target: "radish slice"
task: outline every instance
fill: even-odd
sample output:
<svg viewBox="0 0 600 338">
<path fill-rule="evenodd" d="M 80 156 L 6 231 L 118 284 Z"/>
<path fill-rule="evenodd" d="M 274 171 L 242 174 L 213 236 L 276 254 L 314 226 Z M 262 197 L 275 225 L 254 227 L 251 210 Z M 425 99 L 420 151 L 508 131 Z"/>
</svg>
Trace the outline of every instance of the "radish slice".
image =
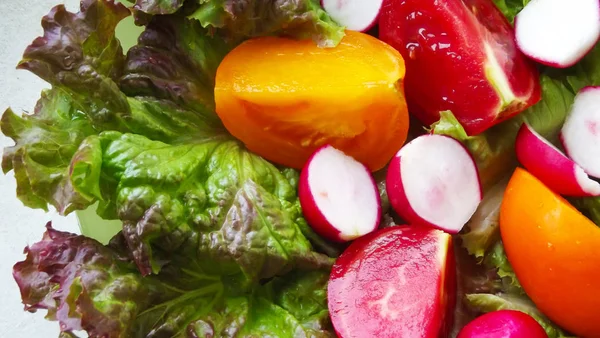
<svg viewBox="0 0 600 338">
<path fill-rule="evenodd" d="M 340 242 L 349 241 L 374 231 L 379 224 L 381 215 L 380 198 L 376 183 L 367 167 L 344 153 L 330 146 L 324 146 L 316 151 L 308 161 L 301 173 L 299 188 L 299 197 L 305 219 L 317 233 L 330 240 Z"/>
<path fill-rule="evenodd" d="M 451 233 L 458 233 L 475 212 L 482 198 L 482 194 L 477 167 L 471 156 L 461 143 L 450 137 L 439 135 L 424 135 L 415 139 L 403 147 L 392 160 L 389 166 L 387 180 L 387 190 L 391 205 L 398 214 L 411 223 L 428 225 L 436 227 Z"/>
<path fill-rule="evenodd" d="M 539 179 L 547 186 L 559 194 L 569 196 L 583 197 L 588 196 L 600 196 L 600 184 L 594 180 L 590 179 L 583 169 L 572 160 L 567 157 L 557 148 L 538 134 L 527 124 L 523 124 L 518 134 L 516 141 L 516 154 L 519 161 L 530 172 Z"/>
<path fill-rule="evenodd" d="M 379 16 L 380 11 L 382 6 L 383 0 L 322 0 L 321 4 L 325 11 L 331 16 L 334 21 L 350 30 L 362 32 L 366 32 L 376 24 Z"/>
<path fill-rule="evenodd" d="M 600 87 L 585 87 L 576 96 L 574 103 L 561 131 L 561 140 L 567 154 L 572 159 L 583 168 L 586 173 L 596 178 L 600 178 Z"/>
<path fill-rule="evenodd" d="M 560 68 L 572 66 L 587 54 L 593 47 L 600 37 L 600 4 L 598 0 L 531 0 L 517 16 L 515 20 L 515 36 L 518 47 L 527 56 L 543 64 Z"/>
</svg>

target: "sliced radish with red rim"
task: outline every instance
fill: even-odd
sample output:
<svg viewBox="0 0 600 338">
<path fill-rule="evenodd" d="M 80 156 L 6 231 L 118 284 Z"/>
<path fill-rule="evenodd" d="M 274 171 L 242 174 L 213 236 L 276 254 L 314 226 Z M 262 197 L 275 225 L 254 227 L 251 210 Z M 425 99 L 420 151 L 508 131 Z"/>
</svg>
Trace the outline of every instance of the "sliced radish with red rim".
<svg viewBox="0 0 600 338">
<path fill-rule="evenodd" d="M 324 9 L 331 17 L 335 21 L 349 30 L 365 32 L 372 28 L 377 22 L 382 5 L 383 0 L 321 0 L 321 4 Z"/>
<path fill-rule="evenodd" d="M 580 166 L 566 156 L 557 148 L 538 134 L 527 124 L 523 124 L 517 136 L 515 149 L 518 160 L 527 170 L 539 179 L 547 186 L 559 194 L 569 196 L 583 197 L 588 196 L 600 196 L 600 184 L 590 178 Z"/>
<path fill-rule="evenodd" d="M 475 212 L 482 198 L 481 186 L 476 165 L 472 157 L 463 145 L 455 139 L 440 135 L 423 135 L 406 144 L 391 161 L 386 182 L 388 195 L 392 206 L 397 213 L 410 223 L 431 225 L 451 233 L 458 233 Z"/>
<path fill-rule="evenodd" d="M 600 37 L 600 4 L 598 0 L 531 0 L 517 16 L 515 20 L 515 36 L 518 47 L 524 54 L 539 62 L 553 67 L 564 68 L 574 65 L 592 49 Z"/>
<path fill-rule="evenodd" d="M 333 241 L 341 242 L 352 240 L 369 233 L 376 229 L 379 224 L 381 213 L 379 192 L 371 173 L 366 166 L 340 151 L 330 146 L 324 146 L 316 151 L 302 170 L 299 187 L 299 196 L 304 215 L 307 221 L 318 234 Z"/>
<path fill-rule="evenodd" d="M 576 97 L 574 103 L 561 131 L 561 140 L 567 154 L 570 158 L 583 168 L 586 173 L 596 178 L 600 178 L 600 87 L 586 87 L 579 92 Z"/>
</svg>

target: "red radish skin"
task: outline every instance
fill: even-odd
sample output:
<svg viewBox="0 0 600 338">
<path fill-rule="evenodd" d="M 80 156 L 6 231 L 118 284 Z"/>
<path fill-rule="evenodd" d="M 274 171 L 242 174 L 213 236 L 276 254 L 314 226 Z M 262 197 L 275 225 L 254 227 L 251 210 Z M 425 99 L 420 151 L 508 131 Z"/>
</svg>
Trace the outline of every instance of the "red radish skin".
<svg viewBox="0 0 600 338">
<path fill-rule="evenodd" d="M 458 233 L 475 212 L 482 199 L 482 191 L 476 164 L 466 148 L 459 142 L 447 136 L 430 134 L 418 137 L 404 146 L 390 162 L 386 179 L 386 189 L 391 205 L 398 214 L 410 223 L 432 226 L 454 234 Z"/>
<path fill-rule="evenodd" d="M 407 70 L 404 85 L 409 111 L 425 125 L 429 125 L 439 120 L 439 111 L 452 111 L 469 135 L 475 135 L 519 113 L 540 100 L 541 94 L 538 74 L 534 64 L 519 51 L 514 41 L 514 32 L 509 22 L 490 0 L 384 0 L 379 22 L 379 38 L 399 51 L 404 58 Z"/>
<path fill-rule="evenodd" d="M 576 96 L 574 103 L 568 116 L 561 130 L 560 138 L 566 153 L 569 157 L 585 170 L 586 173 L 596 178 L 600 178 L 600 87 L 593 87 L 589 86 L 580 90 Z"/>
<path fill-rule="evenodd" d="M 362 338 L 366 337 L 393 338 L 410 338 L 417 337 L 430 338 L 447 337 L 452 323 L 454 306 L 456 301 L 456 268 L 451 236 L 441 231 L 421 226 L 394 226 L 370 234 L 354 241 L 337 260 L 332 270 L 328 288 L 328 304 L 333 325 L 340 338 Z"/>
<path fill-rule="evenodd" d="M 527 4 L 515 19 L 515 36 L 518 47 L 525 55 L 538 62 L 552 67 L 563 68 L 572 66 L 584 57 L 594 46 L 600 37 L 600 2 L 596 0 L 579 0 L 575 1 L 553 0 L 533 0 Z"/>
<path fill-rule="evenodd" d="M 600 196 L 600 183 L 590 179 L 583 169 L 573 161 L 566 156 L 556 147 L 544 139 L 527 124 L 523 124 L 517 136 L 515 149 L 518 160 L 527 170 L 539 179 L 552 190 L 561 195 L 577 197 Z"/>
<path fill-rule="evenodd" d="M 546 338 L 548 337 L 545 331 L 539 323 L 535 321 L 532 317 L 522 312 L 513 310 L 499 310 L 482 315 L 475 319 L 464 327 L 459 333 L 457 338 Z"/>
<path fill-rule="evenodd" d="M 383 0 L 321 0 L 321 5 L 326 12 L 330 15 L 332 19 L 349 30 L 362 32 L 366 32 L 377 24 L 380 11 L 382 6 Z"/>
<path fill-rule="evenodd" d="M 356 160 L 331 146 L 327 145 L 317 150 L 309 159 L 301 173 L 299 185 L 299 198 L 305 218 L 314 231 L 323 237 L 336 242 L 347 242 L 374 231 L 378 226 L 381 218 L 381 202 L 377 185 L 368 168 Z"/>
</svg>

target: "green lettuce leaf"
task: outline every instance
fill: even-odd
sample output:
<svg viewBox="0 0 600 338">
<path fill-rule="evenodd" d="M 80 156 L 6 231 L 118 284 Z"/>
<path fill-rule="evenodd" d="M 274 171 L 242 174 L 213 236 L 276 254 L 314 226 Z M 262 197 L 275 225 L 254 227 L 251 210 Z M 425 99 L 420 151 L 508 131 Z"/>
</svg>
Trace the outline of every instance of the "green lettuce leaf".
<svg viewBox="0 0 600 338">
<path fill-rule="evenodd" d="M 121 74 L 125 60 L 119 43 L 113 34 L 117 23 L 130 13 L 125 7 L 104 1 L 84 0 L 81 4 L 81 12 L 74 14 L 69 12 L 61 5 L 55 7 L 43 18 L 44 36 L 36 39 L 26 50 L 18 68 L 30 71 L 52 84 L 53 89 L 43 92 L 33 114 L 16 115 L 9 109 L 5 112 L 0 123 L 1 132 L 15 141 L 15 145 L 5 149 L 2 161 L 3 172 L 14 170 L 18 184 L 17 195 L 26 206 L 48 210 L 46 205 L 51 204 L 62 214 L 87 207 L 91 199 L 73 190 L 69 177 L 68 165 L 78 146 L 84 138 L 104 129 L 125 129 L 124 120 L 130 111 L 126 98 L 120 91 L 115 81 Z"/>
<path fill-rule="evenodd" d="M 115 36 L 116 25 L 130 13 L 124 6 L 108 1 L 82 0 L 80 12 L 74 14 L 67 11 L 63 5 L 56 6 L 42 20 L 44 35 L 35 39 L 25 52 L 17 68 L 28 70 L 50 83 L 55 88 L 65 91 L 71 96 L 76 107 L 83 112 L 97 127 L 105 129 L 120 129 L 120 120 L 116 117 L 128 113 L 128 106 L 125 97 L 115 82 L 121 75 L 125 60 L 120 43 Z"/>
<path fill-rule="evenodd" d="M 198 255 L 212 264 L 219 262 L 219 273 L 237 272 L 238 267 L 252 280 L 271 277 L 286 271 L 293 266 L 313 267 L 328 266 L 331 262 L 326 258 L 314 253 L 296 221 L 302 216 L 294 184 L 297 178 L 292 182 L 270 163 L 242 148 L 237 141 L 229 140 L 227 136 L 207 137 L 187 143 L 173 145 L 151 140 L 142 135 L 105 132 L 97 136 L 90 136 L 84 143 L 83 152 L 100 154 L 101 161 L 90 161 L 88 157 L 75 155 L 72 167 L 81 166 L 81 158 L 90 174 L 102 169 L 103 176 L 93 175 L 82 177 L 76 189 L 90 195 L 106 186 L 115 189 L 106 194 L 116 196 L 114 207 L 124 224 L 124 232 L 135 259 L 142 273 L 159 272 L 161 263 L 182 246 L 198 245 Z M 163 254 L 155 256 L 155 246 Z M 188 243 L 190 238 L 194 238 L 195 244 Z"/>
<path fill-rule="evenodd" d="M 160 99 L 168 100 L 180 106 L 201 114 L 206 122 L 211 122 L 216 126 L 220 125 L 220 121 L 214 112 L 215 108 L 213 92 L 216 70 L 220 62 L 233 46 L 227 43 L 220 37 L 209 36 L 207 30 L 203 29 L 197 21 L 171 16 L 158 16 L 153 18 L 139 38 L 139 43 L 128 51 L 124 74 L 120 81 L 121 89 L 129 96 L 150 96 Z"/>
<path fill-rule="evenodd" d="M 159 276 L 142 277 L 127 256 L 124 239 L 118 235 L 107 247 L 88 238 L 54 230 L 49 226 L 42 240 L 27 248 L 25 260 L 16 264 L 13 272 L 28 310 L 48 309 L 47 319 L 59 321 L 64 337 L 75 337 L 74 331 L 86 330 L 91 337 L 249 337 L 275 336 L 280 337 L 334 337 L 327 309 L 326 296 L 327 271 L 314 271 L 306 273 L 294 273 L 274 279 L 265 284 L 249 290 L 241 289 L 229 279 L 219 275 L 213 275 L 197 269 L 193 271 L 173 266 Z"/>
<path fill-rule="evenodd" d="M 321 46 L 330 47 L 337 45 L 344 35 L 343 28 L 336 24 L 322 8 L 317 0 L 278 0 L 274 1 L 258 0 L 244 1 L 222 0 L 137 0 L 135 9 L 149 15 L 168 14 L 175 13 L 188 5 L 194 6 L 194 10 L 188 16 L 199 21 L 203 27 L 211 27 L 218 28 L 235 42 L 245 38 L 269 35 L 289 35 L 299 39 L 311 38 Z"/>
<path fill-rule="evenodd" d="M 86 330 L 91 337 L 125 337 L 120 333 L 129 331 L 135 318 L 148 304 L 155 297 L 151 280 L 142 278 L 137 271 L 134 264 L 121 260 L 108 248 L 91 239 L 55 230 L 48 224 L 43 239 L 25 249 L 27 256 L 25 260 L 16 264 L 13 269 L 13 275 L 19 287 L 23 301 L 27 310 L 32 312 L 41 309 L 48 309 L 47 319 L 59 321 L 61 325 L 61 331 L 68 333 L 74 330 Z"/>
<path fill-rule="evenodd" d="M 459 255 L 459 268 L 461 272 L 461 284 L 465 302 L 469 310 L 478 313 L 485 313 L 505 309 L 521 311 L 530 315 L 544 327 L 549 337 L 566 337 L 564 332 L 554 323 L 539 311 L 523 290 L 508 260 L 501 241 L 497 241 L 489 251 L 479 265 L 472 262 L 467 262 Z"/>
<path fill-rule="evenodd" d="M 503 282 L 503 292 L 509 292 L 513 294 L 524 294 L 524 292 L 508 259 L 504 250 L 503 242 L 497 241 L 485 258 L 484 264 L 489 267 L 495 269 L 498 276 Z"/>
<path fill-rule="evenodd" d="M 537 309 L 535 305 L 525 296 L 520 296 L 500 293 L 498 294 L 470 294 L 465 297 L 469 305 L 481 312 L 485 313 L 500 310 L 514 310 L 523 312 L 534 318 L 544 329 L 548 335 L 549 338 L 556 338 L 567 337 L 564 331 L 553 323 Z"/>
<path fill-rule="evenodd" d="M 19 117 L 10 111 L 3 115 L 2 132 L 15 140 L 15 146 L 6 149 L 3 161 L 4 172 L 14 170 L 18 181 L 19 197 L 30 206 L 43 207 L 52 203 L 62 214 L 99 202 L 98 212 L 103 219 L 121 219 L 129 251 L 142 274 L 157 273 L 168 264 L 204 269 L 214 274 L 233 276 L 246 286 L 297 268 L 314 269 L 331 266 L 331 259 L 314 251 L 308 237 L 324 251 L 334 255 L 339 252 L 313 232 L 303 219 L 296 191 L 298 173 L 290 169 L 278 168 L 246 150 L 225 131 L 215 114 L 212 90 L 216 68 L 229 47 L 208 35 L 197 23 L 177 15 L 154 19 L 126 60 L 114 35 L 114 26 L 123 17 L 125 8 L 106 0 L 84 0 L 80 13 L 72 14 L 59 5 L 47 16 L 44 36 L 30 46 L 21 65 L 50 82 L 54 87 L 41 99 L 35 114 Z M 55 57 L 73 52 L 69 65 L 55 63 Z M 129 97 L 118 88 L 117 82 L 121 83 Z"/>
<path fill-rule="evenodd" d="M 484 198 L 479 205 L 476 211 L 467 224 L 468 232 L 460 235 L 463 247 L 472 255 L 479 259 L 483 258 L 490 247 L 499 240 L 499 215 L 502 200 L 510 177 L 506 177 L 499 182 L 484 194 Z"/>
<path fill-rule="evenodd" d="M 572 204 L 591 220 L 597 225 L 600 226 L 600 197 L 589 197 L 587 198 L 575 198 L 571 200 Z"/>
<path fill-rule="evenodd" d="M 600 57 L 600 44 L 597 44 L 585 57 L 572 67 L 566 70 L 567 74 L 567 81 L 575 93 L 584 87 L 592 85 L 596 85 L 600 84 L 600 62 L 597 61 Z"/>
<path fill-rule="evenodd" d="M 19 117 L 10 108 L 4 113 L 0 122 L 1 131 L 5 136 L 10 137 L 15 141 L 15 145 L 4 149 L 2 161 L 2 168 L 5 174 L 13 169 L 17 182 L 17 196 L 27 207 L 47 209 L 47 205 L 51 203 L 60 213 L 67 213 L 75 209 L 85 208 L 90 202 L 88 198 L 74 191 L 69 175 L 68 168 L 70 160 L 77 150 L 78 146 L 86 136 L 95 133 L 92 123 L 75 105 L 70 95 L 62 91 L 56 90 L 50 90 L 42 93 L 42 98 L 38 101 L 34 114 L 25 114 Z"/>
<path fill-rule="evenodd" d="M 494 2 L 500 11 L 505 15 L 509 22 L 513 23 L 515 17 L 527 4 L 531 0 L 494 0 Z"/>
</svg>

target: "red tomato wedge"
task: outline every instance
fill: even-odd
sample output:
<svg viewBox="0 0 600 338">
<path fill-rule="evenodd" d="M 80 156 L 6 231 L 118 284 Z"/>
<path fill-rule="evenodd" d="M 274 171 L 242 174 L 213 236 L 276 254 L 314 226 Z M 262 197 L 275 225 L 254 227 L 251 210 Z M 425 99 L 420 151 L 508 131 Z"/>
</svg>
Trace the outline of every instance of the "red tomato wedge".
<svg viewBox="0 0 600 338">
<path fill-rule="evenodd" d="M 403 338 L 447 336 L 451 326 L 456 294 L 456 275 L 452 239 L 449 234 L 428 227 L 414 226 L 396 226 L 372 233 L 354 241 L 337 260 L 333 268 L 328 286 L 328 300 L 330 315 L 335 329 L 339 337 L 345 338 L 354 337 Z"/>
</svg>

